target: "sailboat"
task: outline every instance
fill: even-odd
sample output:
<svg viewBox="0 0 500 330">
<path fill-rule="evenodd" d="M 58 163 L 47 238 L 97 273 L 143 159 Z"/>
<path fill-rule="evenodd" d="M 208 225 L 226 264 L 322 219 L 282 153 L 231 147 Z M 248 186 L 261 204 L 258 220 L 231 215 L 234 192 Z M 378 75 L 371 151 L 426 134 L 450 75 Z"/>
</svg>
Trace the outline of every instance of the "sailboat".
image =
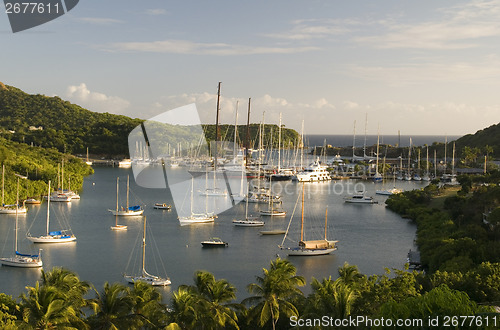
<svg viewBox="0 0 500 330">
<path fill-rule="evenodd" d="M 309 256 L 324 255 L 329 254 L 337 249 L 336 246 L 337 241 L 331 241 L 327 239 L 327 208 L 325 214 L 325 224 L 324 239 L 318 240 L 304 240 L 304 185 L 303 183 L 302 196 L 301 226 L 301 231 L 299 245 L 298 247 L 288 248 L 283 247 L 284 242 L 288 233 L 289 225 L 282 242 L 280 249 L 288 251 L 288 256 Z M 291 222 L 293 217 L 291 217 L 290 222 Z"/>
<path fill-rule="evenodd" d="M 274 207 L 272 202 L 272 198 L 269 198 L 268 207 L 268 209 L 266 210 L 260 210 L 259 213 L 264 216 L 284 216 L 286 215 L 286 211 L 285 211 L 280 207 L 281 208 L 276 208 Z M 271 177 L 270 178 L 270 189 L 272 193 Z"/>
<path fill-rule="evenodd" d="M 27 213 L 27 209 L 24 205 L 20 207 L 18 198 L 17 197 L 16 204 L 12 205 L 5 205 L 4 202 L 4 195 L 5 175 L 5 165 L 2 165 L 2 204 L 0 207 L 0 214 L 25 214 Z"/>
<path fill-rule="evenodd" d="M 89 149 L 87 146 L 86 155 L 86 161 L 85 163 L 90 166 L 93 165 L 92 161 L 89 160 Z"/>
<path fill-rule="evenodd" d="M 153 286 L 167 286 L 171 284 L 170 278 L 163 278 L 158 276 L 152 275 L 147 272 L 145 268 L 145 257 L 146 235 L 146 217 L 144 217 L 143 237 L 142 244 L 142 264 L 141 275 L 123 275 L 126 281 L 132 284 L 137 281 L 143 281 Z"/>
<path fill-rule="evenodd" d="M 71 233 L 71 230 L 49 231 L 50 215 L 50 205 L 51 199 L 48 199 L 47 204 L 46 230 L 46 235 L 42 236 L 34 237 L 29 233 L 27 234 L 27 238 L 34 243 L 62 243 L 75 241 L 76 237 Z M 48 193 L 50 196 L 50 179 L 48 185 Z M 66 232 L 70 232 L 69 234 Z"/>
<path fill-rule="evenodd" d="M 194 184 L 194 178 L 192 178 L 191 181 L 191 201 L 190 210 L 191 214 L 188 216 L 182 216 L 178 217 L 181 226 L 186 225 L 188 225 L 198 223 L 205 223 L 214 222 L 214 220 L 217 216 L 215 214 L 206 212 L 205 214 L 197 214 L 193 212 L 194 196 L 193 198 Z"/>
<path fill-rule="evenodd" d="M 383 174 L 382 176 L 379 172 L 379 130 L 378 133 L 377 142 L 377 146 L 376 165 L 376 171 L 373 177 L 373 181 L 377 183 L 378 182 L 382 182 L 383 180 Z M 385 169 L 386 168 L 383 168 L 383 172 Z"/>
<path fill-rule="evenodd" d="M 127 198 L 126 207 L 124 208 L 119 209 L 118 193 L 119 185 L 119 178 L 117 178 L 117 196 L 116 209 L 114 210 L 109 209 L 108 211 L 110 211 L 113 215 L 118 216 L 138 216 L 143 214 L 144 210 L 140 205 L 133 206 L 129 206 L 129 176 L 127 176 Z"/>
<path fill-rule="evenodd" d="M 242 226 L 251 227 L 264 226 L 265 223 L 257 217 L 248 216 L 248 198 L 246 199 L 245 212 L 245 219 L 240 219 L 242 220 L 234 219 L 232 223 L 236 226 Z M 248 185 L 247 187 L 247 192 L 248 190 Z"/>
<path fill-rule="evenodd" d="M 25 254 L 18 252 L 18 213 L 16 213 L 15 226 L 15 238 L 14 251 L 15 255 L 11 257 L 0 258 L 0 262 L 3 266 L 7 266 L 25 268 L 35 268 L 42 267 L 43 263 L 41 257 L 41 249 L 39 249 L 39 253 L 35 255 L 31 254 Z M 17 200 L 19 193 L 19 179 L 18 177 L 17 188 Z"/>
</svg>

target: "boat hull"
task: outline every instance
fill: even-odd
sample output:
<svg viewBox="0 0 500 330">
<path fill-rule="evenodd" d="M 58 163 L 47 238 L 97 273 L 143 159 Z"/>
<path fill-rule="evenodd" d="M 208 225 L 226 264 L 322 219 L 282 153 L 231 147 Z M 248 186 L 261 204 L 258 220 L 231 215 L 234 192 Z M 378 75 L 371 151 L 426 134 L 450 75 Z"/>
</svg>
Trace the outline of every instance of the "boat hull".
<svg viewBox="0 0 500 330">
<path fill-rule="evenodd" d="M 204 223 L 213 223 L 214 221 L 214 217 L 179 217 L 179 221 L 181 226 L 193 224 Z"/>
<path fill-rule="evenodd" d="M 116 226 L 111 226 L 111 229 L 114 230 L 120 231 L 123 230 L 127 230 L 127 226 L 125 225 L 114 225 Z"/>
<path fill-rule="evenodd" d="M 266 224 L 262 221 L 256 220 L 233 220 L 233 224 L 236 226 L 249 227 L 254 227 L 263 226 Z"/>
<path fill-rule="evenodd" d="M 260 231 L 259 233 L 262 235 L 281 235 L 286 233 L 286 231 L 284 230 L 268 230 L 264 231 Z"/>
<path fill-rule="evenodd" d="M 286 216 L 286 212 L 285 211 L 281 212 L 265 211 L 260 211 L 260 214 L 263 216 Z"/>
<path fill-rule="evenodd" d="M 311 256 L 326 255 L 338 249 L 335 246 L 334 248 L 316 249 L 291 248 L 287 249 L 286 249 L 288 253 L 289 256 Z"/>
<path fill-rule="evenodd" d="M 0 214 L 14 214 L 15 216 L 16 212 L 18 214 L 26 214 L 27 212 L 27 208 L 23 207 L 22 207 L 18 209 L 17 208 L 17 212 L 15 208 L 0 208 Z"/>
<path fill-rule="evenodd" d="M 142 215 L 144 211 L 143 209 L 136 211 L 130 211 L 132 210 L 127 211 L 123 211 L 119 210 L 119 211 L 109 209 L 109 210 L 113 215 L 118 216 L 138 216 Z"/>
<path fill-rule="evenodd" d="M 124 277 L 127 282 L 132 284 L 137 281 L 142 281 L 147 283 L 153 286 L 166 286 L 171 285 L 171 281 L 168 279 L 164 279 L 159 277 L 153 276 L 135 276 L 125 275 Z"/>
<path fill-rule="evenodd" d="M 2 266 L 17 267 L 22 268 L 38 268 L 43 266 L 43 264 L 42 260 L 28 257 L 21 257 L 15 256 L 17 257 L 5 258 L 0 258 L 0 264 L 2 264 Z"/>
<path fill-rule="evenodd" d="M 77 241 L 75 236 L 63 237 L 45 236 L 35 237 L 28 236 L 27 239 L 34 243 L 64 243 Z"/>
</svg>

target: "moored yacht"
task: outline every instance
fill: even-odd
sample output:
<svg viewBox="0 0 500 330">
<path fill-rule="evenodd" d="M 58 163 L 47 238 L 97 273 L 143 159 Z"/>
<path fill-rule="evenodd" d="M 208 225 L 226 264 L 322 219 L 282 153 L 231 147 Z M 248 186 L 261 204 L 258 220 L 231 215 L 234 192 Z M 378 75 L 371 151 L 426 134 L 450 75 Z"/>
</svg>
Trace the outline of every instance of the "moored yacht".
<svg viewBox="0 0 500 330">
<path fill-rule="evenodd" d="M 327 170 L 326 166 L 323 165 L 317 160 L 311 164 L 302 171 L 296 174 L 295 179 L 300 182 L 314 182 L 327 181 L 331 180 L 330 174 Z"/>
</svg>

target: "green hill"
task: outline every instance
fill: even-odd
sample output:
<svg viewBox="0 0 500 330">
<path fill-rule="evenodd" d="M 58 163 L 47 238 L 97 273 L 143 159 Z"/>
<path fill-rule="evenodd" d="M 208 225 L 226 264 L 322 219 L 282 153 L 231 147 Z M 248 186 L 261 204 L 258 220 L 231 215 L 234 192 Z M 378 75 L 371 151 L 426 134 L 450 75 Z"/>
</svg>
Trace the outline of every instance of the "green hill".
<svg viewBox="0 0 500 330">
<path fill-rule="evenodd" d="M 92 154 L 104 155 L 108 157 L 124 157 L 128 155 L 128 134 L 145 120 L 139 119 L 132 119 L 126 116 L 92 112 L 55 96 L 50 98 L 44 95 L 30 95 L 17 88 L 0 84 L 0 135 L 6 139 L 14 141 L 47 148 L 55 148 L 61 152 L 73 154 L 85 154 L 87 146 Z M 273 136 L 272 142 L 275 148 L 278 144 L 278 125 L 265 125 L 263 138 L 265 146 L 270 146 L 271 136 Z M 297 132 L 291 129 L 282 128 L 282 146 L 286 147 L 297 144 L 299 136 Z M 222 140 L 233 141 L 234 133 L 234 125 L 221 125 L 220 132 Z M 250 124 L 250 142 L 253 148 L 257 148 L 258 124 Z M 202 125 L 207 141 L 215 140 L 215 125 Z M 246 126 L 241 124 L 238 128 L 238 141 L 243 144 L 246 140 Z M 182 136 L 170 140 L 182 142 Z M 177 131 L 172 127 L 173 132 Z"/>
<path fill-rule="evenodd" d="M 85 153 L 87 147 L 95 154 L 102 154 L 111 156 L 128 154 L 128 144 L 127 137 L 131 130 L 143 121 L 139 119 L 134 119 L 124 116 L 105 113 L 95 113 L 57 97 L 48 97 L 44 95 L 30 95 L 14 87 L 1 84 L 0 89 L 0 122 L 1 136 L 9 140 L 50 148 L 55 148 L 62 152 L 74 154 Z"/>
<path fill-rule="evenodd" d="M 83 178 L 93 172 L 92 168 L 85 164 L 81 159 L 67 154 L 63 154 L 52 148 L 32 147 L 26 144 L 7 140 L 0 136 L 0 173 L 3 164 L 5 167 L 5 196 L 4 200 L 5 204 L 13 204 L 16 199 L 16 185 L 17 179 L 16 174 L 28 177 L 20 180 L 20 200 L 30 196 L 39 196 L 47 193 L 47 186 L 48 180 L 52 180 L 52 186 L 55 190 L 58 186 L 58 173 L 62 173 L 61 167 L 64 161 L 64 189 L 68 189 L 69 183 L 71 183 L 71 190 L 80 190 L 83 183 Z"/>
<path fill-rule="evenodd" d="M 461 155 L 462 151 L 466 146 L 470 148 L 479 148 L 482 152 L 482 154 L 486 154 L 486 146 L 492 147 L 493 153 L 489 152 L 490 156 L 500 157 L 500 124 L 496 124 L 486 128 L 478 131 L 474 134 L 469 134 L 462 137 L 456 140 L 456 147 Z"/>
</svg>

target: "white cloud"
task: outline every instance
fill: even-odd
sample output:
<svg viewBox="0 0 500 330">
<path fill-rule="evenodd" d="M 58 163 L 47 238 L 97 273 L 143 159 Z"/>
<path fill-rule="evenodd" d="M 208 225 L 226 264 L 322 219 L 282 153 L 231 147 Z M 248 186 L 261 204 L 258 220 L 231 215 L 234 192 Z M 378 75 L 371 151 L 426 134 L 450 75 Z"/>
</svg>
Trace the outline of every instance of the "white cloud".
<svg viewBox="0 0 500 330">
<path fill-rule="evenodd" d="M 98 25 L 108 25 L 120 23 L 123 23 L 123 21 L 111 18 L 105 18 L 87 17 L 81 17 L 83 18 L 78 18 L 78 20 L 83 22 Z"/>
<path fill-rule="evenodd" d="M 164 9 L 157 8 L 155 9 L 150 9 L 146 10 L 146 13 L 149 15 L 155 16 L 159 15 L 163 15 L 167 14 L 167 11 Z"/>
<path fill-rule="evenodd" d="M 130 106 L 130 102 L 117 96 L 108 96 L 102 93 L 90 91 L 84 82 L 79 85 L 75 86 L 76 85 L 68 86 L 66 96 L 72 101 L 92 111 L 101 112 L 106 112 L 118 114 L 124 114 L 124 111 Z"/>
<path fill-rule="evenodd" d="M 272 38 L 296 41 L 301 40 L 322 39 L 331 36 L 343 35 L 351 32 L 351 26 L 360 24 L 354 20 L 344 20 L 322 19 L 309 19 L 307 20 L 296 20 L 292 22 L 292 28 L 288 31 L 277 33 L 272 33 L 264 34 L 264 36 Z"/>
<path fill-rule="evenodd" d="M 424 60 L 413 60 L 412 63 L 398 65 L 394 64 L 389 66 L 372 66 L 350 65 L 346 66 L 346 70 L 353 75 L 367 80 L 371 80 L 379 82 L 385 82 L 391 85 L 412 84 L 421 84 L 431 82 L 454 82 L 469 83 L 482 82 L 500 78 L 500 59 L 495 55 L 488 55 L 480 58 L 459 61 L 454 59 L 453 61 L 440 58 Z"/>
<path fill-rule="evenodd" d="M 480 40 L 489 37 L 496 37 L 500 36 L 500 22 L 498 19 L 500 12 L 500 1 L 495 0 L 493 1 L 476 1 L 439 10 L 443 15 L 439 19 L 410 24 L 404 23 L 399 23 L 392 21 L 383 25 L 388 31 L 377 35 L 358 37 L 354 39 L 357 42 L 370 45 L 379 48 L 409 48 L 418 49 L 449 50 L 473 48 L 477 47 L 481 45 Z"/>
<path fill-rule="evenodd" d="M 144 42 L 131 42 L 113 43 L 109 45 L 100 46 L 103 50 L 112 51 L 139 52 L 165 53 L 180 54 L 211 55 L 229 56 L 230 55 L 245 55 L 268 54 L 287 54 L 307 52 L 319 49 L 315 47 L 274 47 L 250 46 L 234 44 L 218 43 L 202 43 L 185 40 L 171 40 Z"/>
</svg>

